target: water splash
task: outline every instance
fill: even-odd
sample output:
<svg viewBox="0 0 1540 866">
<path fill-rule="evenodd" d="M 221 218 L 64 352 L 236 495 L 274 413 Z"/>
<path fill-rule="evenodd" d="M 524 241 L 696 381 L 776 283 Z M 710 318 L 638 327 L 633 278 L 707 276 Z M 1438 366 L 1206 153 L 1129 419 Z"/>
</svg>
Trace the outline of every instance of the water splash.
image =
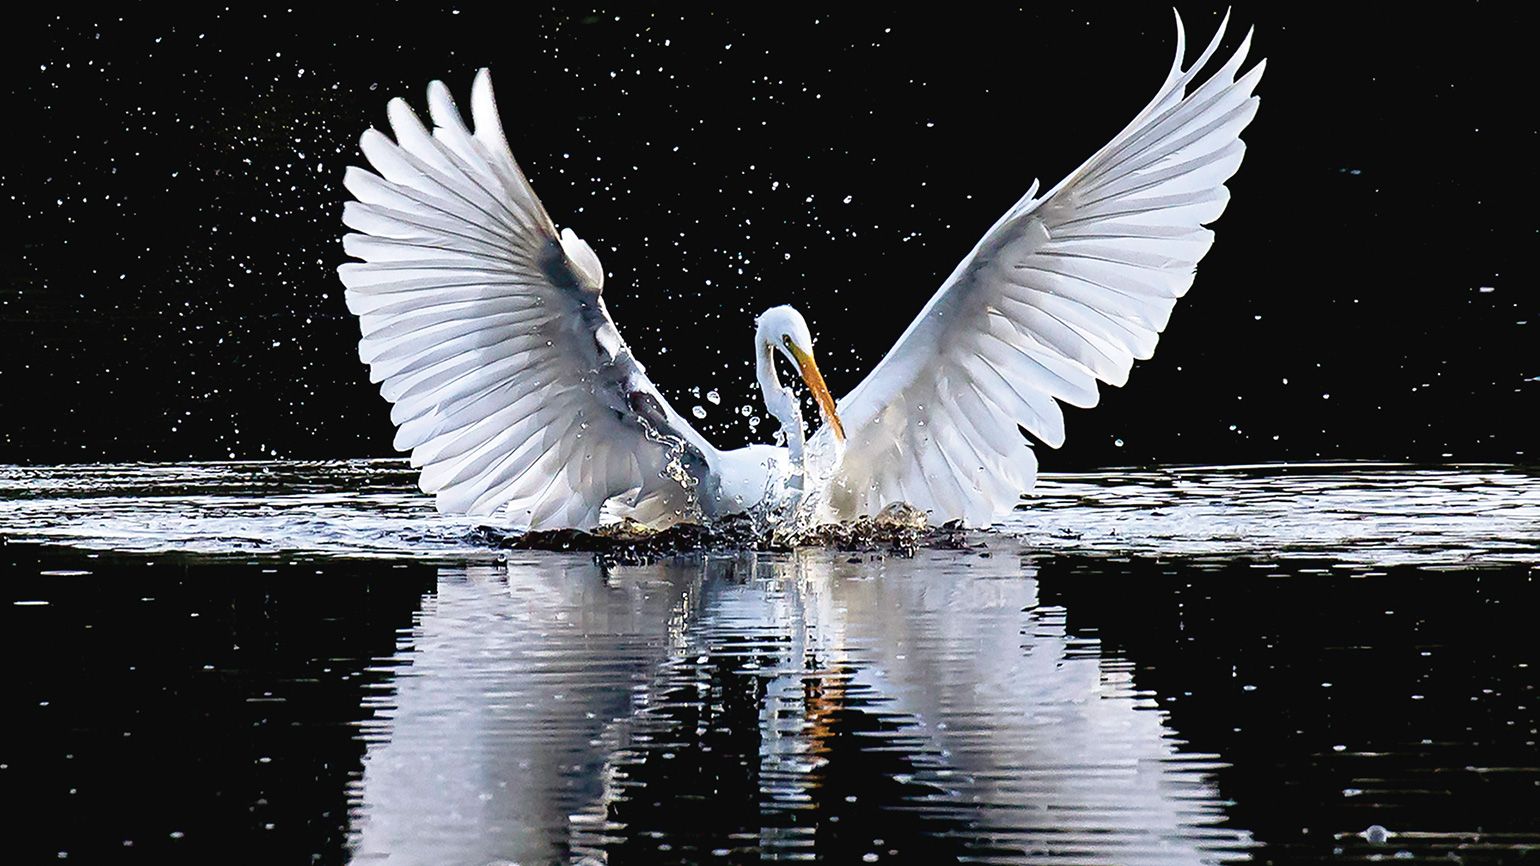
<svg viewBox="0 0 1540 866">
<path fill-rule="evenodd" d="M 706 523 L 681 523 L 657 531 L 629 519 L 593 530 L 506 531 L 487 526 L 477 527 L 473 537 L 492 547 L 508 550 L 576 551 L 593 553 L 596 561 L 609 566 L 650 564 L 663 557 L 714 551 L 790 551 L 802 547 L 817 547 L 850 552 L 883 552 L 911 558 L 921 549 L 967 549 L 980 544 L 957 526 L 930 527 L 919 509 L 896 503 L 875 516 L 837 523 L 800 525 L 795 522 L 770 522 L 754 514 L 738 515 Z"/>
</svg>

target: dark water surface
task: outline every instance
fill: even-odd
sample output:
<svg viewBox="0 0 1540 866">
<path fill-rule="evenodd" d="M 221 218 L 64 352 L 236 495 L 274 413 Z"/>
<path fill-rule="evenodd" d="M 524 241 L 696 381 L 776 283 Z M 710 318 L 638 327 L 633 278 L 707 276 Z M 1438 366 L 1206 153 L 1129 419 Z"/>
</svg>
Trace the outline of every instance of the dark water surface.
<svg viewBox="0 0 1540 866">
<path fill-rule="evenodd" d="M 892 863 L 1523 862 L 1540 859 L 1540 646 L 1537 642 L 1540 480 L 1517 469 L 1314 466 L 1052 476 L 1002 531 L 970 536 L 968 550 L 923 550 L 913 557 L 820 550 L 700 555 L 604 570 L 588 554 L 489 550 L 474 543 L 470 524 L 434 515 L 398 463 L 0 468 L 4 636 L 11 646 L 0 776 L 15 862 L 384 863 L 739 863 L 773 859 Z"/>
</svg>

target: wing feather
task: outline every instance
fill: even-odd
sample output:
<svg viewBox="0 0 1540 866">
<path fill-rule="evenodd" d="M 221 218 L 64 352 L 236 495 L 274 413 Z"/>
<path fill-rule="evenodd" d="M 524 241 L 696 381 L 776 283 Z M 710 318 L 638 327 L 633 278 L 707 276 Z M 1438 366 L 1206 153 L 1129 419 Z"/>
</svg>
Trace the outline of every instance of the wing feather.
<svg viewBox="0 0 1540 866">
<path fill-rule="evenodd" d="M 1178 15 L 1176 57 L 1157 95 L 1116 137 L 1048 192 L 1038 197 L 1036 185 L 1003 215 L 955 270 L 883 360 L 838 406 L 849 438 L 828 501 L 838 517 L 872 514 L 893 501 L 905 501 L 927 510 L 934 521 L 960 519 L 978 525 L 1011 508 L 1036 478 L 1037 456 L 1017 430 L 1022 428 L 1053 448 L 1066 436 L 1060 402 L 1087 408 L 1098 402 L 1097 382 L 1124 385 L 1134 361 L 1150 358 L 1175 304 L 1192 285 L 1196 265 L 1212 246 L 1213 233 L 1204 226 L 1219 218 L 1230 200 L 1226 183 L 1242 163 L 1246 148 L 1239 136 L 1255 116 L 1259 100 L 1254 94 L 1266 61 L 1238 76 L 1251 46 L 1251 33 L 1217 69 L 1196 83 L 1220 47 L 1228 17 L 1194 64 L 1184 69 L 1185 33 Z"/>
<path fill-rule="evenodd" d="M 343 183 L 355 198 L 343 211 L 345 253 L 359 260 L 339 267 L 348 306 L 360 319 L 359 354 L 392 407 L 396 449 L 410 451 L 412 465 L 421 469 L 420 484 L 444 511 L 501 516 L 507 524 L 523 528 L 592 527 L 608 500 L 645 501 L 651 521 L 666 522 L 690 515 L 691 497 L 663 471 L 672 458 L 710 462 L 716 453 L 662 398 L 616 333 L 602 300 L 602 268 L 591 248 L 568 229 L 559 233 L 507 148 L 487 71 L 480 71 L 471 90 L 474 131 L 467 128 L 448 91 L 439 81 L 427 88 L 432 130 L 400 98 L 386 106 L 394 140 L 375 129 L 365 132 L 359 145 L 373 169 L 348 168 Z"/>
</svg>

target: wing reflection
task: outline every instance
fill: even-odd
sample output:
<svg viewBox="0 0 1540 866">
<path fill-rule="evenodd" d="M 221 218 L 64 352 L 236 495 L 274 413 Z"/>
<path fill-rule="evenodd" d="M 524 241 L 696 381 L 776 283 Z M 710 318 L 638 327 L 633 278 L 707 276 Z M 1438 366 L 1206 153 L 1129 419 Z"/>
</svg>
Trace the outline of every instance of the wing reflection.
<svg viewBox="0 0 1540 866">
<path fill-rule="evenodd" d="M 1185 753 L 1151 698 L 1134 691 L 1126 663 L 1101 657 L 1096 641 L 1066 635 L 1062 609 L 1038 605 L 1036 578 L 1016 556 L 929 552 L 912 559 L 870 559 L 806 550 L 793 556 L 737 555 L 626 568 L 607 575 L 585 558 L 532 555 L 498 566 L 446 569 L 410 635 L 403 638 L 394 709 L 366 759 L 356 837 L 357 853 L 407 862 L 543 862 L 581 856 L 610 863 L 813 855 L 832 860 L 1030 862 L 1049 858 L 1134 863 L 1211 863 L 1246 857 L 1249 837 L 1224 826 L 1225 812 L 1210 776 L 1215 757 Z"/>
<path fill-rule="evenodd" d="M 404 862 L 547 862 L 565 856 L 568 815 L 603 796 L 603 767 L 608 754 L 627 745 L 614 739 L 618 721 L 632 717 L 646 700 L 646 686 L 656 669 L 671 657 L 700 583 L 699 571 L 670 569 L 609 579 L 585 556 L 538 555 L 506 564 L 442 569 L 436 596 L 426 599 L 419 621 L 402 642 L 398 689 L 382 735 L 366 757 L 355 846 L 358 856 Z"/>
</svg>

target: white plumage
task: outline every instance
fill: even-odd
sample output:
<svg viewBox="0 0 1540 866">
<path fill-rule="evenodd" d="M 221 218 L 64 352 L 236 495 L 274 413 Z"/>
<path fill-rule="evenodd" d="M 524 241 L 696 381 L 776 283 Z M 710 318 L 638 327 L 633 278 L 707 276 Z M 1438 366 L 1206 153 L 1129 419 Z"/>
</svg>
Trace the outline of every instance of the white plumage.
<svg viewBox="0 0 1540 866">
<path fill-rule="evenodd" d="M 558 232 L 507 148 L 486 70 L 476 76 L 471 103 L 475 131 L 467 130 L 443 83 L 429 85 L 431 133 L 399 98 L 388 105 L 395 141 L 370 129 L 361 146 L 374 171 L 348 169 L 345 250 L 360 261 L 340 267 L 349 307 L 361 320 L 360 356 L 393 407 L 397 449 L 407 450 L 441 510 L 493 516 L 520 528 L 587 527 L 623 515 L 654 525 L 747 511 L 843 520 L 906 501 L 939 522 L 956 519 L 980 526 L 1012 507 L 1035 480 L 1038 460 L 1017 425 L 1054 448 L 1065 440 L 1061 402 L 1088 408 L 1098 401 L 1097 381 L 1122 386 L 1135 359 L 1147 359 L 1214 236 L 1205 226 L 1220 217 L 1245 147 L 1238 137 L 1255 114 L 1262 62 L 1240 76 L 1251 37 L 1214 73 L 1194 84 L 1219 47 L 1224 25 L 1191 68 L 1182 69 L 1185 42 L 1179 17 L 1176 60 L 1156 96 L 1114 139 L 1042 197 L 1035 184 L 977 243 L 880 363 L 836 408 L 813 361 L 811 336 L 797 311 L 781 306 L 761 316 L 753 350 L 761 387 L 790 449 L 759 446 L 723 452 L 706 442 L 659 394 L 620 337 L 602 299 L 603 269 L 593 250 L 569 229 Z M 776 377 L 774 353 L 790 359 L 821 403 L 825 422 L 807 442 L 796 400 Z"/>
</svg>

